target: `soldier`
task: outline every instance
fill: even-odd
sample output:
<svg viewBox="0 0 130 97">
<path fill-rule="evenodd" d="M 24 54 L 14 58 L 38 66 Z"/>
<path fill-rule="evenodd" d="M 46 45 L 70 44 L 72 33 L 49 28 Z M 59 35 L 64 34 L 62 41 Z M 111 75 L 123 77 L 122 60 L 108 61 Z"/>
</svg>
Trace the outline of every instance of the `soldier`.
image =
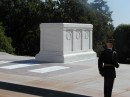
<svg viewBox="0 0 130 97">
<path fill-rule="evenodd" d="M 118 68 L 119 66 L 118 62 L 117 61 L 117 56 L 116 51 L 113 50 L 113 40 L 111 39 L 107 41 L 106 44 L 106 48 L 103 52 L 102 50 L 100 57 L 99 55 L 98 63 L 99 73 L 102 74 L 100 75 L 104 77 L 104 97 L 111 97 L 113 87 L 114 81 L 115 77 L 116 79 L 116 74 L 115 67 Z"/>
</svg>

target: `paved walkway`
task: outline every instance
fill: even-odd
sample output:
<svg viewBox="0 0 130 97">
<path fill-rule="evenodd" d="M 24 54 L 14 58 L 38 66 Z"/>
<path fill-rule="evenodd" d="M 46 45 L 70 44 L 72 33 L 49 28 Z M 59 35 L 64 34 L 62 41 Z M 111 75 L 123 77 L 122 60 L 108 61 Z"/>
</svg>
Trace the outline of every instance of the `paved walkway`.
<svg viewBox="0 0 130 97">
<path fill-rule="evenodd" d="M 26 57 L 14 56 L 6 54 L 2 53 L 4 54 L 0 54 L 0 88 L 3 90 L 0 90 L 0 97 L 10 97 L 10 96 L 3 96 L 5 92 L 5 95 L 9 93 L 11 94 L 13 90 L 14 91 L 18 93 L 15 94 L 22 92 L 22 93 L 26 93 L 26 95 L 30 95 L 27 97 L 35 97 L 33 96 L 40 97 L 91 97 L 103 97 L 103 77 L 102 77 L 98 74 L 98 70 L 96 62 L 96 59 L 95 61 L 72 63 L 65 63 L 67 64 L 59 63 L 39 63 L 34 60 L 34 57 Z M 130 88 L 129 84 L 130 76 L 130 65 L 126 64 L 120 64 L 120 68 L 118 69 L 117 70 L 117 77 L 115 80 L 115 82 L 113 90 L 113 96 L 111 97 L 130 97 Z M 11 91 L 9 91 L 3 92 L 1 91 L 6 91 L 2 89 L 11 90 Z M 11 96 L 13 97 L 15 97 L 16 96 Z"/>
</svg>

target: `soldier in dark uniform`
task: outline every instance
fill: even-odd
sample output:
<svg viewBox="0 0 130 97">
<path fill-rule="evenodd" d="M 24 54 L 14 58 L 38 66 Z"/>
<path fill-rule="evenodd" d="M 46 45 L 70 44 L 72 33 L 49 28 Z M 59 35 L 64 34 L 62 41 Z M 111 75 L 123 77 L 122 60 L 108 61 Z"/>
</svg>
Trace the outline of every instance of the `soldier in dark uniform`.
<svg viewBox="0 0 130 97">
<path fill-rule="evenodd" d="M 104 78 L 104 97 L 111 97 L 113 87 L 114 79 L 116 78 L 116 74 L 115 67 L 118 68 L 119 66 L 119 65 L 117 61 L 117 56 L 116 51 L 113 50 L 113 40 L 108 40 L 106 44 L 106 49 L 103 51 L 102 51 L 100 56 L 99 57 L 98 64 L 99 72 Z"/>
</svg>

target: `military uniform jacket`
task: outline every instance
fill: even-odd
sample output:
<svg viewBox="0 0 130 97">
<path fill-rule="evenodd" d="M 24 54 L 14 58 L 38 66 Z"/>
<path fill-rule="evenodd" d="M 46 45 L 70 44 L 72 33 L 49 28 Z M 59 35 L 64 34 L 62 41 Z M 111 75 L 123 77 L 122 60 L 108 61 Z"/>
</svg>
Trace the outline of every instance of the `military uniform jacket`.
<svg viewBox="0 0 130 97">
<path fill-rule="evenodd" d="M 116 76 L 115 66 L 117 69 L 119 66 L 118 62 L 117 61 L 117 56 L 116 52 L 110 49 L 104 49 L 106 50 L 102 51 L 100 56 L 99 57 L 98 62 L 98 66 L 99 72 L 102 76 L 111 78 L 115 78 Z M 110 64 L 114 66 L 106 66 L 103 64 Z"/>
</svg>

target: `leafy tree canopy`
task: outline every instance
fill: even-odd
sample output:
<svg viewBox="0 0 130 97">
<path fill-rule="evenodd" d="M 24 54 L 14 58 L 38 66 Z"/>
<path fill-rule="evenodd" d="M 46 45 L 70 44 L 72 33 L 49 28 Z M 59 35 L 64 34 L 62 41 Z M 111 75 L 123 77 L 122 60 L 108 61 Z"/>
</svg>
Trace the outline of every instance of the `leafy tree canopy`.
<svg viewBox="0 0 130 97">
<path fill-rule="evenodd" d="M 42 23 L 60 23 L 64 22 L 71 23 L 90 23 L 94 25 L 93 35 L 94 45 L 94 49 L 98 54 L 99 50 L 98 45 L 102 43 L 108 36 L 110 36 L 113 31 L 114 27 L 113 27 L 111 15 L 112 13 L 107 5 L 107 2 L 103 0 L 96 0 L 90 4 L 87 1 L 89 0 L 53 0 L 45 0 L 45 2 L 42 1 L 44 0 L 1 0 L 0 3 L 0 21 L 2 22 L 5 29 L 5 34 L 10 37 L 12 38 L 12 44 L 14 48 L 15 46 L 15 53 L 21 55 L 34 55 L 38 53 L 39 52 L 40 42 L 39 35 L 40 37 L 39 24 Z"/>
<path fill-rule="evenodd" d="M 128 57 L 130 60 L 130 25 L 124 24 L 122 24 L 118 26 L 115 30 L 113 35 L 114 35 L 116 47 L 117 51 L 119 55 L 119 60 L 126 60 Z"/>
</svg>

